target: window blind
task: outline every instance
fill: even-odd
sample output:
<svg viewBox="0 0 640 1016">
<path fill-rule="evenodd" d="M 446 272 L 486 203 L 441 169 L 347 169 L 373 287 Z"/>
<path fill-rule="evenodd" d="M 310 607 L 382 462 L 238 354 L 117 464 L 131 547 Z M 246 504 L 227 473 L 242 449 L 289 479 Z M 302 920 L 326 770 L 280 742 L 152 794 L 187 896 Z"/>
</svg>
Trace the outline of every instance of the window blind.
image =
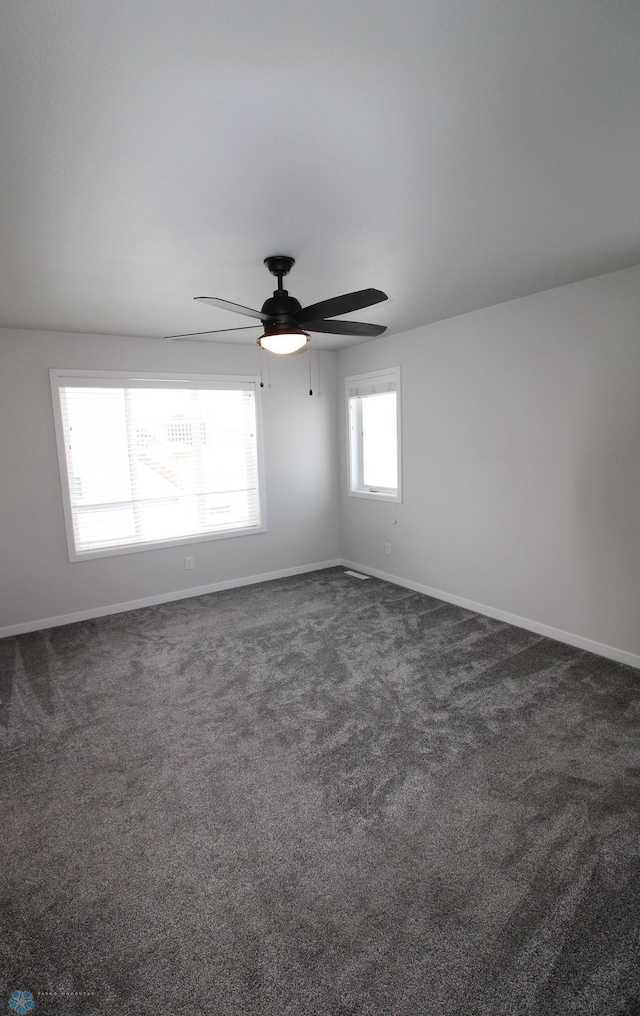
<svg viewBox="0 0 640 1016">
<path fill-rule="evenodd" d="M 385 379 L 367 384 L 365 383 L 354 384 L 348 388 L 348 396 L 354 398 L 361 398 L 379 394 L 385 394 L 396 390 L 396 380 L 395 379 Z"/>
<path fill-rule="evenodd" d="M 175 541 L 259 530 L 262 523 L 255 383 L 187 379 L 173 382 L 167 379 L 97 376 L 84 378 L 66 377 L 54 372 L 59 404 L 59 439 L 63 444 L 63 492 L 66 483 L 68 525 L 76 557 L 117 548 L 141 548 Z"/>
</svg>

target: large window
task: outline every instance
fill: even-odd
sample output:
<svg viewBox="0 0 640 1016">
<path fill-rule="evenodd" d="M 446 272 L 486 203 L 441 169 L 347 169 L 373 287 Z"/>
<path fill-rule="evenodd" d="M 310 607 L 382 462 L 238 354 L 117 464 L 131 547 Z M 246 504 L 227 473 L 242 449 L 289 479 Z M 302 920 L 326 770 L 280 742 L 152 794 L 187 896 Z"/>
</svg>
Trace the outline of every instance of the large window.
<svg viewBox="0 0 640 1016">
<path fill-rule="evenodd" d="M 261 454 L 257 379 L 250 377 L 165 375 L 51 370 L 51 382 L 70 560 L 264 531 L 264 512 L 261 494 Z"/>
<path fill-rule="evenodd" d="M 346 388 L 349 434 L 349 493 L 355 496 L 398 502 L 402 500 L 401 487 L 400 367 L 383 370 L 346 378 Z"/>
</svg>

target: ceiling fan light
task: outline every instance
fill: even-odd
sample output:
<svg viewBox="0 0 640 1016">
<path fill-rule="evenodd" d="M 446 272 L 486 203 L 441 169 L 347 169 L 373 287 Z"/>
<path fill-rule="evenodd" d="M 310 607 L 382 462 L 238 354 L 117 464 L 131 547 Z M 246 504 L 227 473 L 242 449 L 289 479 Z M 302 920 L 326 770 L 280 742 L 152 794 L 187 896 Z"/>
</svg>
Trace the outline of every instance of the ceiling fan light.
<svg viewBox="0 0 640 1016">
<path fill-rule="evenodd" d="M 298 351 L 304 347 L 310 338 L 308 333 L 301 331 L 297 332 L 285 332 L 266 334 L 266 333 L 257 340 L 259 345 L 264 349 L 270 352 L 282 355 L 290 354 Z"/>
</svg>

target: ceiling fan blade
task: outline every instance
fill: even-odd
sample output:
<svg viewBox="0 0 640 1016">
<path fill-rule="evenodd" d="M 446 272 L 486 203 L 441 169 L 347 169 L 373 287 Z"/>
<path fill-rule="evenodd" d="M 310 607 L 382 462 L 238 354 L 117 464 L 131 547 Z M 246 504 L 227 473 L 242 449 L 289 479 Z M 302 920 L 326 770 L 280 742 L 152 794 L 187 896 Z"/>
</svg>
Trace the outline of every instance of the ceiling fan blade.
<svg viewBox="0 0 640 1016">
<path fill-rule="evenodd" d="M 326 318 L 356 311 L 373 305 L 388 299 L 387 295 L 381 291 L 373 288 L 369 288 L 332 298 L 306 307 L 291 316 L 302 325 L 311 321 L 319 321 Z"/>
<path fill-rule="evenodd" d="M 197 339 L 203 336 L 213 336 L 230 335 L 234 338 L 237 332 L 249 330 L 256 332 L 262 329 L 260 325 L 246 326 L 237 328 L 212 330 L 199 332 L 164 336 L 165 340 L 172 340 Z M 201 341 L 215 341 L 215 339 L 209 340 L 200 340 Z"/>
<path fill-rule="evenodd" d="M 304 326 L 308 331 L 312 332 L 371 337 L 379 336 L 386 331 L 386 326 L 366 323 L 362 322 L 342 321 L 328 321 L 317 321 L 305 322 Z"/>
<path fill-rule="evenodd" d="M 195 300 L 201 302 L 226 310 L 262 320 L 263 321 L 269 320 L 269 316 L 260 311 L 231 302 L 213 297 L 194 297 Z"/>
</svg>

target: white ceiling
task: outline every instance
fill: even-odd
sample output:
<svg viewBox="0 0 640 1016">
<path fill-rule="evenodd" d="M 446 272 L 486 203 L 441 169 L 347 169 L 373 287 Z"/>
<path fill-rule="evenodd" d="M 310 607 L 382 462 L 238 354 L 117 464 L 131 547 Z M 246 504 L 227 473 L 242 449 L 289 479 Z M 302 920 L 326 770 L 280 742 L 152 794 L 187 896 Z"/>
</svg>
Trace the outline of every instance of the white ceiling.
<svg viewBox="0 0 640 1016">
<path fill-rule="evenodd" d="M 146 336 L 248 325 L 249 320 L 192 301 L 193 295 L 211 295 L 259 308 L 276 284 L 261 262 L 267 254 L 291 254 L 297 262 L 286 284 L 303 305 L 368 286 L 385 289 L 390 301 L 351 317 L 385 324 L 392 333 L 640 262 L 640 2 L 634 0 L 297 0 L 1 0 L 0 25 L 0 326 Z M 329 349 L 359 341 L 314 335 L 315 346 Z"/>
</svg>

